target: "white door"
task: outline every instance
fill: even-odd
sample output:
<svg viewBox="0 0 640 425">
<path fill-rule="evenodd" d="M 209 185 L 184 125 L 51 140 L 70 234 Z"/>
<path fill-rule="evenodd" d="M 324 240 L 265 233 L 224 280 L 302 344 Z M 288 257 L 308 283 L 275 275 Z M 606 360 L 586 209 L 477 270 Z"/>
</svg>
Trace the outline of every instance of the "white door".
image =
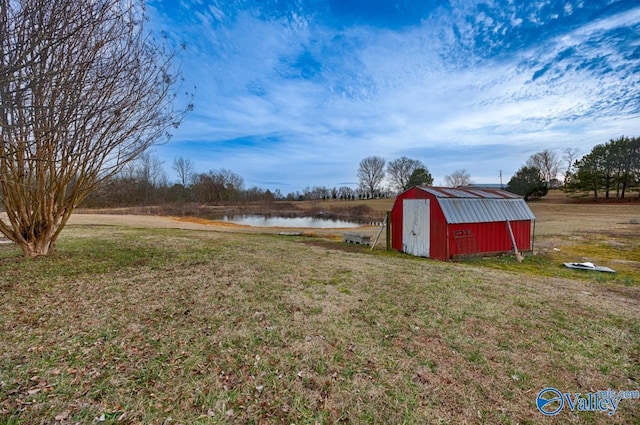
<svg viewBox="0 0 640 425">
<path fill-rule="evenodd" d="M 403 202 L 403 251 L 416 256 L 425 257 L 429 257 L 430 241 L 430 205 L 428 199 L 405 199 Z"/>
</svg>

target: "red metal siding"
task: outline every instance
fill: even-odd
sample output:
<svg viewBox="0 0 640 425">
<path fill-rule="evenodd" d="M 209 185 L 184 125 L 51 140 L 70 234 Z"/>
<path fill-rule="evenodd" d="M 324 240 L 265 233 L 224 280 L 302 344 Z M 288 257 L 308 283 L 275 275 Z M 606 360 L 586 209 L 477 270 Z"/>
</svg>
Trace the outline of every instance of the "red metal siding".
<svg viewBox="0 0 640 425">
<path fill-rule="evenodd" d="M 440 206 L 436 197 L 430 195 L 431 203 L 431 224 L 430 231 L 431 229 L 430 250 L 430 258 L 445 260 L 447 259 L 447 225 L 444 214 Z"/>
<path fill-rule="evenodd" d="M 532 234 L 532 221 L 515 221 L 510 223 L 513 231 L 517 246 L 519 251 L 530 251 L 532 248 L 532 242 L 531 238 Z"/>
<path fill-rule="evenodd" d="M 457 255 L 461 255 L 477 253 L 485 253 L 508 252 L 513 250 L 512 244 L 508 228 L 506 222 L 490 222 L 483 223 L 453 224 L 449 225 L 449 247 L 450 245 L 449 259 Z M 530 249 L 530 221 L 519 221 L 515 222 L 511 222 L 511 226 L 519 251 L 525 251 Z"/>
<path fill-rule="evenodd" d="M 398 251 L 402 251 L 402 222 L 403 214 L 402 201 L 406 196 L 405 192 L 397 196 L 394 202 L 391 212 L 391 247 Z"/>
<path fill-rule="evenodd" d="M 444 214 L 439 204 L 437 197 L 423 190 L 413 188 L 397 196 L 391 212 L 391 244 L 392 248 L 399 251 L 403 251 L 402 235 L 403 199 L 430 199 L 430 258 L 442 260 L 448 260 L 457 255 L 480 253 L 509 252 L 513 250 L 511 240 L 506 222 L 502 221 L 496 222 L 457 224 L 447 224 Z M 526 251 L 531 249 L 531 221 L 512 221 L 511 225 L 519 251 Z"/>
</svg>

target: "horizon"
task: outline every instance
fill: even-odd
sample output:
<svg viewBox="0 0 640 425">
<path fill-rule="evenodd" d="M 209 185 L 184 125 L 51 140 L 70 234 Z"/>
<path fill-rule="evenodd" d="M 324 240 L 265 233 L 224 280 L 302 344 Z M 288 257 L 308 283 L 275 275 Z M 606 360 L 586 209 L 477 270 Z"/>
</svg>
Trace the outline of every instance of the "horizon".
<svg viewBox="0 0 640 425">
<path fill-rule="evenodd" d="M 194 0 L 170 1 L 149 1 L 150 28 L 156 35 L 163 31 L 172 42 L 187 46 L 180 56 L 185 89 L 195 85 L 194 107 L 168 143 L 155 146 L 152 153 L 164 162 L 170 181 L 176 180 L 171 168 L 174 157 L 190 159 L 199 173 L 226 168 L 244 178 L 246 188 L 254 186 L 286 194 L 315 186 L 323 187 L 356 186 L 358 163 L 367 156 L 382 156 L 387 162 L 402 156 L 422 161 L 434 178 L 434 185 L 444 185 L 444 176 L 465 168 L 475 184 L 498 183 L 501 171 L 504 185 L 532 154 L 551 148 L 561 157 L 564 148 L 578 148 L 581 156 L 588 153 L 594 145 L 622 136 L 640 136 L 640 5 L 631 1 L 599 2 L 551 1 L 517 4 L 511 1 L 424 3 L 408 1 L 313 1 L 239 0 L 232 3 Z"/>
</svg>

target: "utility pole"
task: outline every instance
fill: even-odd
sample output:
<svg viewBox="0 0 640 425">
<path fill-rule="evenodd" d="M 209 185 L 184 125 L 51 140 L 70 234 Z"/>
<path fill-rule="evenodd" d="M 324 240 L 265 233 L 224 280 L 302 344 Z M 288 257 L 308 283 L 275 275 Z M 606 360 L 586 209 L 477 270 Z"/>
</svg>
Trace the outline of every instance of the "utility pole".
<svg viewBox="0 0 640 425">
<path fill-rule="evenodd" d="M 501 189 L 503 189 L 502 176 L 502 170 L 499 170 L 500 186 Z"/>
</svg>

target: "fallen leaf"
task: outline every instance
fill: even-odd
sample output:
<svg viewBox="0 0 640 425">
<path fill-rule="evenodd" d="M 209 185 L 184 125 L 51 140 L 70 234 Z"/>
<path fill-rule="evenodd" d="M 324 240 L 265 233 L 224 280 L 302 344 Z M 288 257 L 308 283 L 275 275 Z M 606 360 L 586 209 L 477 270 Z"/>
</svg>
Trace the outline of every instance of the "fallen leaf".
<svg viewBox="0 0 640 425">
<path fill-rule="evenodd" d="M 58 421 L 64 421 L 69 418 L 70 414 L 68 411 L 64 411 L 55 416 L 55 420 Z"/>
</svg>

